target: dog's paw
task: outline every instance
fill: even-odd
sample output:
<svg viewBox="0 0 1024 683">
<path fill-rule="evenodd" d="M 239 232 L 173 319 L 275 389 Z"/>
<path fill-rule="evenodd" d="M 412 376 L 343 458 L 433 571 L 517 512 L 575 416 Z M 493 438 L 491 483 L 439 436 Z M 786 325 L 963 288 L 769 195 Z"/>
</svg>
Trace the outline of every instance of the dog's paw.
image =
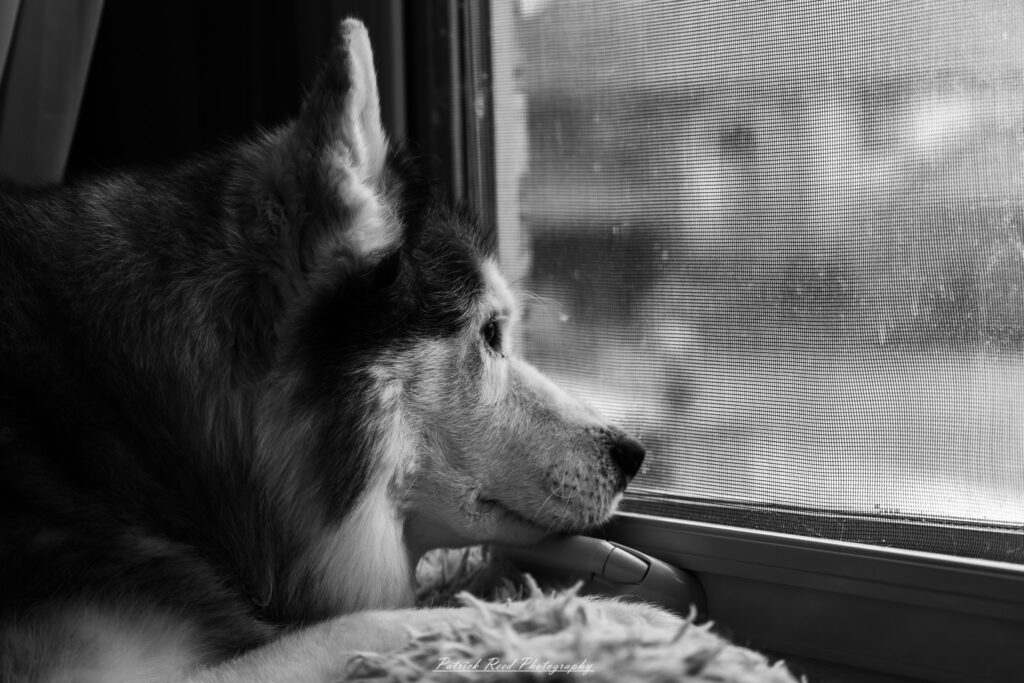
<svg viewBox="0 0 1024 683">
<path fill-rule="evenodd" d="M 626 601 L 621 599 L 609 598 L 592 598 L 587 601 L 593 606 L 594 614 L 597 618 L 609 621 L 632 630 L 639 630 L 646 633 L 676 634 L 688 621 L 667 610 L 648 603 Z"/>
</svg>

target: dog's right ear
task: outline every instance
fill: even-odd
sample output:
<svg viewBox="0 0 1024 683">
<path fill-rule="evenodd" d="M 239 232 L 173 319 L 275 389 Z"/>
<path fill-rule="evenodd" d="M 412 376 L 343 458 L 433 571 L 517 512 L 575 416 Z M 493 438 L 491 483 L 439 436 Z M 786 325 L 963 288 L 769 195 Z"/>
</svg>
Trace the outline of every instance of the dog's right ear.
<svg viewBox="0 0 1024 683">
<path fill-rule="evenodd" d="M 275 175 L 277 195 L 284 204 L 291 232 L 290 239 L 297 250 L 302 270 L 308 272 L 322 266 L 325 259 L 335 261 L 340 258 L 360 266 L 371 266 L 396 248 L 402 237 L 402 228 L 396 216 L 387 209 L 382 197 L 388 144 L 381 120 L 377 83 L 368 33 L 361 21 L 349 18 L 340 24 L 336 41 L 297 118 L 286 131 L 279 143 Z"/>
</svg>

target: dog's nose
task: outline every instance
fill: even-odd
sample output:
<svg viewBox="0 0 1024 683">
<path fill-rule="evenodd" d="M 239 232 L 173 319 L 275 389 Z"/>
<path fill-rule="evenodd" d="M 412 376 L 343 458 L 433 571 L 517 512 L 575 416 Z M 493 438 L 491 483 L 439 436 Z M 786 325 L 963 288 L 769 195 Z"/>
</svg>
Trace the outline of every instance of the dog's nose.
<svg viewBox="0 0 1024 683">
<path fill-rule="evenodd" d="M 645 456 L 645 448 L 639 441 L 627 434 L 621 433 L 610 443 L 610 454 L 613 460 L 628 480 L 634 478 L 641 466 Z"/>
</svg>

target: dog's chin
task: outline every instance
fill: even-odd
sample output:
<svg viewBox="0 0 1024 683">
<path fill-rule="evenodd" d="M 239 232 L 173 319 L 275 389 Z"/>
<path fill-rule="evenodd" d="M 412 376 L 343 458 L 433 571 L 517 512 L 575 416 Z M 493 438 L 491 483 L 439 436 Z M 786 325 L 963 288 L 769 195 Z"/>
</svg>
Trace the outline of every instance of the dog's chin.
<svg viewBox="0 0 1024 683">
<path fill-rule="evenodd" d="M 482 496 L 476 502 L 475 525 L 490 532 L 484 540 L 512 544 L 525 544 L 537 542 L 545 537 L 557 534 L 580 533 L 598 526 L 611 517 L 616 505 L 607 510 L 585 512 L 578 510 L 552 510 L 543 520 L 518 511 L 510 504 L 499 499 Z"/>
<path fill-rule="evenodd" d="M 440 514 L 436 511 L 411 515 L 406 522 L 406 541 L 415 556 L 435 547 L 454 547 L 493 542 L 515 545 L 523 545 L 537 542 L 559 530 L 531 520 L 495 500 L 475 499 L 472 504 L 449 510 Z"/>
<path fill-rule="evenodd" d="M 608 508 L 590 510 L 571 507 L 557 508 L 549 504 L 543 517 L 519 511 L 514 504 L 495 496 L 489 496 L 480 492 L 462 505 L 411 515 L 406 524 L 407 543 L 415 550 L 421 551 L 436 547 L 451 547 L 493 542 L 514 545 L 527 545 L 557 534 L 581 533 L 598 526 L 609 519 L 617 506 L 619 495 Z"/>
<path fill-rule="evenodd" d="M 498 499 L 482 497 L 476 500 L 468 520 L 469 524 L 480 541 L 516 544 L 526 544 L 536 542 L 559 530 L 548 524 L 528 517 L 516 511 Z"/>
</svg>

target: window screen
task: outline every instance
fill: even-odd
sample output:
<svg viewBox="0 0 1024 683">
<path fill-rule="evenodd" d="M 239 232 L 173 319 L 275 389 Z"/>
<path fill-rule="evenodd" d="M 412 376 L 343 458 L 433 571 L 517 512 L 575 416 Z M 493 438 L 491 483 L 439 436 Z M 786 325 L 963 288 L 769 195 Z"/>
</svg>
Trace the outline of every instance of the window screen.
<svg viewBox="0 0 1024 683">
<path fill-rule="evenodd" d="M 491 4 L 491 28 L 496 214 L 503 267 L 526 296 L 522 352 L 545 371 L 635 432 L 649 448 L 648 464 L 631 487 L 625 510 L 1003 560 L 1024 561 L 1024 212 L 1024 10 L 1016 0 L 912 3 L 872 0 L 700 3 L 675 0 L 525 0 Z"/>
</svg>

